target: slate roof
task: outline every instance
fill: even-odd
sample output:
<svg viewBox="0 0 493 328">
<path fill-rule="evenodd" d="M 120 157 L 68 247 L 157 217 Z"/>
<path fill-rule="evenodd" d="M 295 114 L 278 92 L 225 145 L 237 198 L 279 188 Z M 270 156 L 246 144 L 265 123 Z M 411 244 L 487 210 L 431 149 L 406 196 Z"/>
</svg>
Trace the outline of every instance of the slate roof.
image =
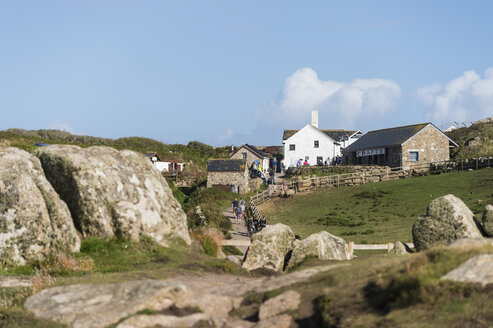
<svg viewBox="0 0 493 328">
<path fill-rule="evenodd" d="M 154 152 L 148 152 L 144 154 L 144 155 L 150 159 L 152 159 L 152 157 L 156 156 L 158 161 L 162 161 L 161 160 L 158 154 Z"/>
<path fill-rule="evenodd" d="M 322 130 L 319 130 L 331 138 L 335 141 L 340 141 L 341 137 L 347 134 L 350 136 L 358 131 L 359 130 L 353 130 L 333 129 L 326 129 Z M 285 140 L 289 138 L 298 132 L 300 130 L 284 130 L 283 136 L 283 140 Z"/>
<path fill-rule="evenodd" d="M 230 157 L 237 153 L 240 149 L 245 148 L 250 151 L 254 154 L 260 158 L 263 158 L 268 157 L 265 153 L 261 151 L 254 146 L 248 144 L 244 144 L 231 154 Z"/>
<path fill-rule="evenodd" d="M 242 172 L 245 170 L 246 166 L 246 160 L 244 159 L 220 159 L 216 160 L 209 160 L 208 163 L 207 171 L 210 172 Z"/>
<path fill-rule="evenodd" d="M 383 147 L 393 146 L 400 145 L 413 136 L 425 127 L 432 123 L 423 123 L 419 124 L 397 127 L 378 130 L 370 131 L 364 135 L 345 149 L 345 151 L 353 151 Z"/>
</svg>

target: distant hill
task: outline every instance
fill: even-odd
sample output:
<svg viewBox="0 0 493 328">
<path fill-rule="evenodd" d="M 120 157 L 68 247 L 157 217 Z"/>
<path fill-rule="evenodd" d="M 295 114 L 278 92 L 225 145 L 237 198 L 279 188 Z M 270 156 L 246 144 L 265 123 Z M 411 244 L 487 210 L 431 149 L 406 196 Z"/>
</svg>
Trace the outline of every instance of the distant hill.
<svg viewBox="0 0 493 328">
<path fill-rule="evenodd" d="M 493 155 L 493 117 L 475 122 L 470 126 L 456 129 L 446 133 L 449 137 L 455 141 L 460 146 L 457 148 L 452 150 L 451 155 L 454 158 L 471 157 Z"/>
<path fill-rule="evenodd" d="M 205 169 L 208 159 L 213 158 L 227 158 L 229 153 L 229 147 L 215 147 L 196 141 L 189 142 L 188 145 L 174 144 L 166 144 L 162 142 L 148 138 L 140 137 L 128 137 L 116 139 L 111 139 L 96 137 L 76 135 L 64 131 L 56 130 L 35 130 L 9 129 L 0 132 L 0 147 L 4 147 L 8 146 L 17 147 L 29 151 L 36 149 L 35 143 L 62 144 L 71 144 L 86 147 L 98 145 L 107 146 L 119 149 L 128 149 L 143 153 L 148 152 L 157 152 L 162 159 L 181 160 L 194 163 L 201 169 Z"/>
</svg>

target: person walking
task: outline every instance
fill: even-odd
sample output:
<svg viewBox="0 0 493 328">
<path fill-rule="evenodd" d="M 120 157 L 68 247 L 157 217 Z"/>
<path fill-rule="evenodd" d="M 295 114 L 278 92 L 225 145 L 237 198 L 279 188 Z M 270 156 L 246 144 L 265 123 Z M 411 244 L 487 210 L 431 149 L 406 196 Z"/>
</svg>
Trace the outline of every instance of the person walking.
<svg viewBox="0 0 493 328">
<path fill-rule="evenodd" d="M 277 161 L 275 157 L 272 163 L 273 165 L 273 169 L 276 174 L 277 171 L 277 166 L 278 162 Z"/>
<path fill-rule="evenodd" d="M 233 213 L 235 217 L 237 216 L 237 212 L 239 204 L 238 200 L 236 199 L 238 198 L 234 198 L 234 202 L 233 200 L 232 205 Z"/>
<path fill-rule="evenodd" d="M 239 206 L 241 210 L 241 216 L 240 220 L 243 220 L 246 215 L 246 204 L 244 200 L 242 198 L 240 201 L 240 206 Z"/>
<path fill-rule="evenodd" d="M 274 185 L 275 185 L 275 173 L 273 169 L 271 169 L 269 173 L 271 181 L 271 184 Z"/>
<path fill-rule="evenodd" d="M 243 214 L 242 209 L 241 205 L 240 207 L 239 205 L 237 208 L 237 215 L 236 213 L 237 223 L 239 224 L 241 223 L 241 219 Z"/>
</svg>

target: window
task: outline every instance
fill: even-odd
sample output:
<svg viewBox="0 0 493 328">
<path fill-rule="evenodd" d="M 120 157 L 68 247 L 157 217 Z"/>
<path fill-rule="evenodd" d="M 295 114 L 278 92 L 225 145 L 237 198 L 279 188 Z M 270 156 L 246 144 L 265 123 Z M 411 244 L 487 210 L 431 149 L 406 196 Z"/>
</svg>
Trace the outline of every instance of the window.
<svg viewBox="0 0 493 328">
<path fill-rule="evenodd" d="M 323 157 L 321 156 L 317 156 L 317 165 L 323 165 Z"/>
<path fill-rule="evenodd" d="M 242 156 L 243 159 L 247 159 L 247 154 L 248 153 L 244 152 L 243 151 Z"/>
<path fill-rule="evenodd" d="M 289 148 L 290 151 L 294 151 L 295 149 L 295 144 L 291 144 L 290 143 Z"/>
<path fill-rule="evenodd" d="M 319 148 L 319 142 L 320 141 L 316 140 L 314 142 L 314 148 Z"/>
<path fill-rule="evenodd" d="M 410 161 L 413 162 L 417 162 L 419 159 L 418 152 L 410 152 Z"/>
</svg>

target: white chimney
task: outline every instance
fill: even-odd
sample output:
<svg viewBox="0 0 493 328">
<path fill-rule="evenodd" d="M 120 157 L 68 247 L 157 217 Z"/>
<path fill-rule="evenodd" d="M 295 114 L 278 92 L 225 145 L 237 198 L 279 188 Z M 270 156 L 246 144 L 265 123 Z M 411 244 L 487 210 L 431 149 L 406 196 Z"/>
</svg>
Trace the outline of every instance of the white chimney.
<svg viewBox="0 0 493 328">
<path fill-rule="evenodd" d="M 311 125 L 314 127 L 318 129 L 318 110 L 312 110 L 311 115 Z"/>
</svg>

